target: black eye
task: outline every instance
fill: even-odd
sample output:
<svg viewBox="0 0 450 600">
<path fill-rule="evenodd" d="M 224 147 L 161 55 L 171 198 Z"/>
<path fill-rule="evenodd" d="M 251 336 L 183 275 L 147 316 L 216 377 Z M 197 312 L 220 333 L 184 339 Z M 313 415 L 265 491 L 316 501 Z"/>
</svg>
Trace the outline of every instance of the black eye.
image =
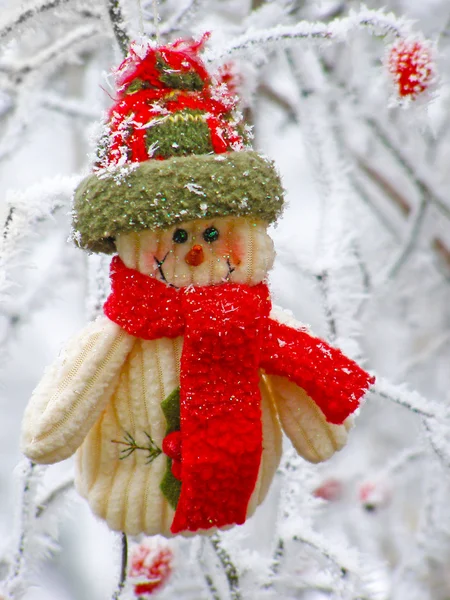
<svg viewBox="0 0 450 600">
<path fill-rule="evenodd" d="M 219 231 L 214 227 L 208 227 L 203 233 L 203 237 L 206 242 L 210 243 L 216 241 L 219 237 Z"/>
<path fill-rule="evenodd" d="M 181 244 L 186 242 L 188 238 L 188 234 L 186 230 L 182 229 L 176 229 L 173 235 L 173 241 L 176 243 Z"/>
</svg>

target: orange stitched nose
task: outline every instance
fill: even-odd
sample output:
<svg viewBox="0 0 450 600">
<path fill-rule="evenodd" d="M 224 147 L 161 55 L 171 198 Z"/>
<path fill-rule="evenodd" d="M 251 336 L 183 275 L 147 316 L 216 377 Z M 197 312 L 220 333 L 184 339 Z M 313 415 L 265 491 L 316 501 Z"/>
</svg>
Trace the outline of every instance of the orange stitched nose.
<svg viewBox="0 0 450 600">
<path fill-rule="evenodd" d="M 186 255 L 185 257 L 185 261 L 188 265 L 193 266 L 198 266 L 203 263 L 204 259 L 204 254 L 203 249 L 201 245 L 194 245 Z"/>
</svg>

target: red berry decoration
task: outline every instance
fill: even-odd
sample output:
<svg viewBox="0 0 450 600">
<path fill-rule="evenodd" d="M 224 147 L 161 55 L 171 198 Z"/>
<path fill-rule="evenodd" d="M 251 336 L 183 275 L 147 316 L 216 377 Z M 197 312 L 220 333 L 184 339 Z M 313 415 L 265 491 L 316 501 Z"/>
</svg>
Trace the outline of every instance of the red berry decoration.
<svg viewBox="0 0 450 600">
<path fill-rule="evenodd" d="M 162 445 L 162 449 L 165 454 L 170 458 L 174 460 L 181 460 L 181 431 L 174 431 L 166 436 L 163 440 Z"/>
<path fill-rule="evenodd" d="M 313 490 L 313 496 L 331 502 L 339 500 L 341 498 L 343 491 L 343 485 L 341 481 L 335 478 L 329 478 L 322 482 L 323 483 Z"/>
<path fill-rule="evenodd" d="M 239 89 L 243 83 L 243 79 L 233 62 L 228 62 L 221 66 L 218 70 L 216 74 L 217 84 L 225 84 L 229 93 L 233 95 L 237 94 Z"/>
<path fill-rule="evenodd" d="M 359 499 L 364 509 L 368 512 L 375 512 L 379 509 L 388 505 L 391 499 L 392 493 L 390 487 L 384 482 L 376 482 L 367 481 L 360 486 L 359 491 Z"/>
<path fill-rule="evenodd" d="M 131 581 L 133 582 L 135 595 L 139 598 L 144 598 L 150 596 L 157 590 L 161 589 L 171 576 L 173 569 L 173 553 L 170 547 L 159 542 L 156 543 L 144 542 L 134 548 L 131 554 L 129 576 Z"/>
<path fill-rule="evenodd" d="M 429 88 L 435 78 L 435 68 L 431 46 L 427 41 L 415 38 L 416 39 L 398 39 L 390 49 L 387 62 L 389 71 L 393 76 L 400 97 L 414 99 Z"/>
</svg>

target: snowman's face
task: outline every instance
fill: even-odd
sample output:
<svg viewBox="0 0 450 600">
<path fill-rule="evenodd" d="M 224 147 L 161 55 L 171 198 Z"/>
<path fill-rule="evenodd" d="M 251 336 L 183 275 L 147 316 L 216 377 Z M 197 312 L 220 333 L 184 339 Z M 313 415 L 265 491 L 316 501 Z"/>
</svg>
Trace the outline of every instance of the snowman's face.
<svg viewBox="0 0 450 600">
<path fill-rule="evenodd" d="M 177 287 L 192 285 L 213 285 L 225 282 L 242 283 L 254 285 L 264 280 L 273 263 L 274 257 L 273 243 L 267 232 L 267 223 L 246 217 L 221 217 L 209 219 L 189 221 L 164 230 L 134 232 L 118 235 L 116 239 L 116 246 L 120 257 L 128 267 Z"/>
</svg>

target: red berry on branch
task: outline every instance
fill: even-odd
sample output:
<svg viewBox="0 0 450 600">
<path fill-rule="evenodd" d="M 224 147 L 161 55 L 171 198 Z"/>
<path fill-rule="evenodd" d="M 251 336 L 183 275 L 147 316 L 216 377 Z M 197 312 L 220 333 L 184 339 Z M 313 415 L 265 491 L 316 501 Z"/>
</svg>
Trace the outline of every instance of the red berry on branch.
<svg viewBox="0 0 450 600">
<path fill-rule="evenodd" d="M 389 504 L 392 496 L 392 492 L 389 486 L 384 482 L 376 482 L 366 481 L 359 487 L 359 499 L 364 509 L 368 512 L 376 512 L 378 509 L 383 508 Z"/>
<path fill-rule="evenodd" d="M 340 499 L 342 495 L 343 491 L 343 486 L 342 482 L 335 478 L 329 478 L 322 482 L 323 483 L 313 490 L 313 494 L 316 498 L 320 498 L 327 501 L 336 501 Z"/>
<path fill-rule="evenodd" d="M 140 598 L 146 597 L 151 595 L 157 590 L 161 589 L 170 577 L 173 570 L 173 552 L 169 545 L 161 542 L 149 541 L 145 541 L 131 551 L 129 576 L 134 588 L 135 595 Z"/>
<path fill-rule="evenodd" d="M 413 38 L 411 39 L 399 39 L 392 45 L 389 51 L 387 61 L 387 66 L 394 79 L 399 97 L 415 99 L 419 95 L 429 89 L 435 78 L 436 72 L 431 44 L 425 40 Z"/>
<path fill-rule="evenodd" d="M 234 95 L 238 93 L 238 88 L 243 84 L 243 79 L 236 67 L 232 62 L 228 62 L 221 66 L 218 70 L 216 74 L 216 78 L 219 84 L 224 84 L 227 86 L 229 93 Z"/>
</svg>

